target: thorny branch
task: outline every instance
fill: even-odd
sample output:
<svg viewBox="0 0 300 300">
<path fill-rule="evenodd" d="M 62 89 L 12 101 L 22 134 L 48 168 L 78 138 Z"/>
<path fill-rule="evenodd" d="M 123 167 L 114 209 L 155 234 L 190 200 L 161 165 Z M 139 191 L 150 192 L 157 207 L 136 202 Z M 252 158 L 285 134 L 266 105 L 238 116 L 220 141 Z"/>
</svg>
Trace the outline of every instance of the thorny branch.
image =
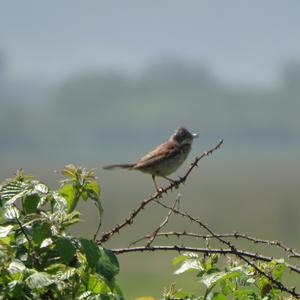
<svg viewBox="0 0 300 300">
<path fill-rule="evenodd" d="M 254 260 L 259 261 L 270 262 L 275 259 L 272 257 L 261 255 L 257 253 L 241 250 L 237 249 L 235 250 L 228 248 L 224 249 L 220 248 L 205 248 L 191 247 L 183 245 L 175 245 L 167 246 L 161 245 L 163 246 L 143 246 L 123 248 L 119 248 L 111 249 L 115 254 L 120 254 L 134 252 L 157 251 L 179 251 L 177 252 L 186 251 L 195 252 L 207 254 L 221 254 L 226 255 L 231 254 L 236 255 L 238 254 L 245 257 L 248 257 Z M 300 269 L 299 269 L 292 265 L 285 263 L 285 266 L 292 271 L 300 274 Z"/>
<path fill-rule="evenodd" d="M 168 214 L 162 223 L 151 233 L 130 244 L 131 245 L 143 240 L 148 239 L 146 246 L 111 249 L 115 254 L 119 254 L 132 252 L 157 251 L 161 250 L 168 251 L 185 251 L 198 252 L 206 254 L 213 253 L 217 253 L 227 255 L 234 255 L 251 267 L 259 274 L 266 278 L 276 287 L 282 291 L 288 293 L 296 298 L 300 299 L 300 295 L 295 288 L 289 288 L 256 265 L 256 261 L 261 261 L 270 262 L 275 258 L 255 253 L 246 251 L 239 249 L 231 242 L 226 238 L 246 239 L 254 243 L 258 243 L 276 246 L 282 249 L 289 254 L 289 257 L 295 257 L 299 258 L 300 254 L 294 250 L 277 241 L 259 239 L 243 234 L 236 233 L 226 234 L 216 234 L 205 224 L 200 220 L 193 217 L 188 213 L 176 209 L 176 200 L 172 207 L 162 203 L 159 199 L 170 190 L 177 187 L 185 182 L 194 168 L 197 166 L 199 161 L 205 157 L 209 156 L 223 144 L 223 140 L 220 140 L 218 144 L 213 148 L 205 152 L 200 156 L 195 158 L 193 162 L 188 169 L 184 176 L 179 178 L 179 180 L 172 182 L 166 187 L 161 189 L 156 193 L 148 198 L 144 199 L 137 208 L 133 210 L 129 216 L 122 222 L 116 225 L 112 228 L 103 233 L 101 239 L 97 241 L 98 245 L 107 241 L 116 233 L 126 226 L 132 224 L 136 216 L 150 203 L 154 201 L 165 208 L 169 210 Z M 204 248 L 197 248 L 184 245 L 172 245 L 152 246 L 153 241 L 159 236 L 169 236 L 173 235 L 178 237 L 183 236 L 192 236 L 198 238 L 203 238 L 207 240 L 214 239 L 227 246 L 226 249 L 219 248 L 213 249 L 208 247 Z M 205 235 L 185 232 L 159 232 L 168 222 L 171 214 L 175 214 L 185 218 L 190 221 L 197 224 L 209 233 Z M 287 268 L 294 272 L 300 274 L 300 269 L 292 264 L 284 263 Z"/>
<path fill-rule="evenodd" d="M 255 244 L 262 244 L 274 246 L 279 248 L 286 252 L 289 258 L 299 258 L 300 254 L 295 250 L 285 245 L 281 242 L 276 240 L 269 240 L 257 238 L 244 234 L 236 232 L 230 233 L 220 233 L 222 234 L 216 233 L 215 236 L 208 234 L 200 234 L 192 232 L 182 231 L 169 231 L 167 232 L 158 232 L 155 236 L 162 236 L 167 237 L 174 236 L 178 238 L 183 237 L 193 237 L 206 240 L 213 239 L 216 237 L 227 238 L 242 239 L 246 240 L 251 241 Z M 146 239 L 149 239 L 150 235 L 145 236 L 140 238 L 130 244 L 131 246 L 136 244 Z"/>
<path fill-rule="evenodd" d="M 129 216 L 122 222 L 116 225 L 112 228 L 103 233 L 101 238 L 97 242 L 99 245 L 109 240 L 114 234 L 119 232 L 123 228 L 128 225 L 132 224 L 135 217 L 150 203 L 160 198 L 169 191 L 176 187 L 176 188 L 180 185 L 184 183 L 194 168 L 198 166 L 198 162 L 205 157 L 207 157 L 219 148 L 223 144 L 223 140 L 220 140 L 218 144 L 214 147 L 209 150 L 204 152 L 201 156 L 195 158 L 193 162 L 183 177 L 180 177 L 179 180 L 172 182 L 166 187 L 161 189 L 153 195 L 148 198 L 144 199 L 137 208 L 133 210 Z"/>
</svg>

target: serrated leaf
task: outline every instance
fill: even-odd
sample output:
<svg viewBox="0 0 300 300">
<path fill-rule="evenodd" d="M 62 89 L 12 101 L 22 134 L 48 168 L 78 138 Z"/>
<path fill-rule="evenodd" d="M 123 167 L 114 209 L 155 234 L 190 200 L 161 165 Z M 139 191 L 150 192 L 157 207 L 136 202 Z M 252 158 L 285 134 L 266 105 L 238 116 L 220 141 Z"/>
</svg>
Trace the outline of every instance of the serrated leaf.
<svg viewBox="0 0 300 300">
<path fill-rule="evenodd" d="M 11 205 L 19 199 L 20 199 L 25 195 L 29 193 L 29 191 L 27 190 L 23 190 L 23 191 L 15 195 L 6 202 L 5 205 Z"/>
<path fill-rule="evenodd" d="M 3 238 L 7 236 L 11 231 L 14 227 L 13 225 L 10 225 L 6 226 L 0 226 L 0 238 Z"/>
<path fill-rule="evenodd" d="M 60 280 L 68 280 L 74 276 L 74 275 L 78 273 L 77 269 L 75 268 L 69 267 L 67 268 L 63 271 L 61 271 L 57 272 L 57 278 Z"/>
<path fill-rule="evenodd" d="M 32 182 L 36 185 L 34 185 L 34 190 L 37 192 L 44 194 L 46 194 L 50 191 L 49 190 L 48 186 L 47 186 L 44 184 L 38 181 L 37 181 Z"/>
<path fill-rule="evenodd" d="M 26 267 L 22 262 L 18 260 L 15 260 L 11 262 L 8 267 L 8 272 L 11 274 L 19 272 L 23 272 L 26 268 Z"/>
<path fill-rule="evenodd" d="M 17 207 L 10 205 L 11 206 L 6 206 L 4 209 L 4 217 L 8 220 L 16 220 L 17 217 L 18 219 L 20 215 L 19 210 Z"/>
<path fill-rule="evenodd" d="M 65 198 L 60 195 L 57 191 L 55 191 L 51 193 L 54 201 L 54 207 L 56 210 L 65 209 L 67 206 L 67 202 Z"/>
<path fill-rule="evenodd" d="M 17 200 L 20 196 L 21 192 L 22 193 L 21 197 L 25 191 L 26 192 L 27 192 L 29 188 L 29 185 L 23 182 L 17 181 L 12 181 L 8 183 L 1 186 L 0 191 L 0 196 L 2 204 L 9 204 L 8 201 L 12 201 L 12 203 Z"/>
<path fill-rule="evenodd" d="M 29 288 L 33 289 L 42 288 L 50 285 L 54 283 L 54 281 L 49 274 L 48 274 L 44 272 L 36 272 L 34 273 L 28 277 L 27 277 L 25 281 Z"/>
</svg>

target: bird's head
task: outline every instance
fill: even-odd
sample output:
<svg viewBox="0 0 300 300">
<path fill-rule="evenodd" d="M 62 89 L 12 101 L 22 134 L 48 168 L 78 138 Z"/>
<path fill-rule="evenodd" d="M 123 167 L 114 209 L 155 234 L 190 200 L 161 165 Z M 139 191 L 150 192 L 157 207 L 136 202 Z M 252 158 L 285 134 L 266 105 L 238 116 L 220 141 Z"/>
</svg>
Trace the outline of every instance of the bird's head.
<svg viewBox="0 0 300 300">
<path fill-rule="evenodd" d="M 193 139 L 198 137 L 198 134 L 193 133 L 193 134 L 189 132 L 186 128 L 182 127 L 181 127 L 177 129 L 176 130 L 169 139 L 174 140 L 180 144 L 192 144 L 193 140 Z"/>
</svg>

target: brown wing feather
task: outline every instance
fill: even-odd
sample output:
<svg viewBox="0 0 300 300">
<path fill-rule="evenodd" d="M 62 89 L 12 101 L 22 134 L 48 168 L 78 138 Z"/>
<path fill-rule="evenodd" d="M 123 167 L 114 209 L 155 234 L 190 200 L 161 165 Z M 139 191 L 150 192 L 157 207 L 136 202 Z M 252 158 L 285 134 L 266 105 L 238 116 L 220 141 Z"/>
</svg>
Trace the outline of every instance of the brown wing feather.
<svg viewBox="0 0 300 300">
<path fill-rule="evenodd" d="M 160 160 L 167 157 L 179 155 L 181 150 L 177 143 L 168 141 L 168 143 L 165 143 L 158 146 L 139 160 L 138 161 L 134 167 L 134 169 L 142 168 L 146 168 L 151 164 L 155 162 L 155 160 L 158 164 Z"/>
</svg>

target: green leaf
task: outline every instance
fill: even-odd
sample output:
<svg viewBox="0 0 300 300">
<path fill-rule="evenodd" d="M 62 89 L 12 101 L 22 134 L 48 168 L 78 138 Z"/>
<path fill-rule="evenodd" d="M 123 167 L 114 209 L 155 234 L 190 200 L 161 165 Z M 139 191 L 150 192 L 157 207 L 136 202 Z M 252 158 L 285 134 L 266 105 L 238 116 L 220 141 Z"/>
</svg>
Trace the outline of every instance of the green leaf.
<svg viewBox="0 0 300 300">
<path fill-rule="evenodd" d="M 11 231 L 14 227 L 13 225 L 10 225 L 6 226 L 0 226 L 0 238 L 3 238 L 7 236 Z"/>
<path fill-rule="evenodd" d="M 79 272 L 76 268 L 68 267 L 63 271 L 60 271 L 56 274 L 59 280 L 68 280 L 74 276 L 75 275 L 79 273 Z"/>
<path fill-rule="evenodd" d="M 67 204 L 67 208 L 70 213 L 75 207 L 79 199 L 76 196 L 76 189 L 73 184 L 64 184 L 59 190 L 59 194 L 66 200 Z"/>
<path fill-rule="evenodd" d="M 25 297 L 24 293 L 23 295 L 24 289 L 24 282 L 21 280 L 14 280 L 10 282 L 9 281 L 8 287 L 10 291 L 10 293 L 14 300 L 15 299 L 24 299 Z"/>
<path fill-rule="evenodd" d="M 117 258 L 114 253 L 110 250 L 100 247 L 93 241 L 88 240 L 80 237 L 80 242 L 82 250 L 86 256 L 89 266 L 94 269 L 99 274 L 105 277 L 109 281 L 111 281 L 115 275 L 119 273 L 119 264 Z"/>
<path fill-rule="evenodd" d="M 27 277 L 25 281 L 29 288 L 34 289 L 42 288 L 50 285 L 54 283 L 54 280 L 50 277 L 52 276 L 44 272 L 36 272 L 34 273 L 28 277 Z"/>
<path fill-rule="evenodd" d="M 272 271 L 272 274 L 273 276 L 276 280 L 280 280 L 283 274 L 284 270 L 286 270 L 286 267 L 283 260 L 282 260 L 279 262 L 275 261 L 274 263 L 275 265 Z"/>
<path fill-rule="evenodd" d="M 210 273 L 214 273 L 219 272 L 219 269 L 215 267 L 216 264 L 218 260 L 218 255 L 214 255 L 206 257 L 203 263 L 203 265 L 205 272 Z"/>
<path fill-rule="evenodd" d="M 178 264 L 187 259 L 189 258 L 185 255 L 181 255 L 179 256 L 178 256 L 172 259 L 172 265 L 174 266 Z"/>
<path fill-rule="evenodd" d="M 8 267 L 8 272 L 11 274 L 19 272 L 23 272 L 26 268 L 26 267 L 22 262 L 18 260 L 15 260 L 11 262 Z"/>
<path fill-rule="evenodd" d="M 55 250 L 59 256 L 62 263 L 68 264 L 71 261 L 75 254 L 76 250 L 75 246 L 73 244 L 71 239 L 67 237 L 59 236 L 56 241 L 55 244 Z"/>
<path fill-rule="evenodd" d="M 46 194 L 50 191 L 49 190 L 48 186 L 47 186 L 39 181 L 35 180 L 31 182 L 34 183 L 34 191 L 42 194 Z"/>
<path fill-rule="evenodd" d="M 25 195 L 23 202 L 23 207 L 26 213 L 28 214 L 35 213 L 37 209 L 40 200 L 40 196 L 37 194 L 31 194 L 26 196 Z"/>
<path fill-rule="evenodd" d="M 181 255 L 177 257 L 173 258 L 172 263 L 174 266 L 183 261 L 189 259 L 198 259 L 198 255 L 195 253 L 190 252 L 186 252 Z"/>
<path fill-rule="evenodd" d="M 89 195 L 87 191 L 83 191 L 81 194 L 82 199 L 86 202 L 89 198 Z"/>
<path fill-rule="evenodd" d="M 119 272 L 119 264 L 118 260 L 116 256 L 111 250 L 99 247 L 100 252 L 101 254 L 100 258 L 97 263 L 96 267 L 96 271 L 100 274 L 104 276 L 107 280 L 111 281 L 115 275 L 116 276 Z"/>
<path fill-rule="evenodd" d="M 71 213 L 67 214 L 66 213 L 63 217 L 62 224 L 66 227 L 76 223 L 80 220 L 80 213 L 77 211 L 72 211 Z"/>
<path fill-rule="evenodd" d="M 100 257 L 100 253 L 99 249 L 97 245 L 94 241 L 92 241 L 82 238 L 79 239 L 80 243 L 82 252 L 85 254 L 89 265 L 91 268 L 95 268 L 96 265 Z"/>
<path fill-rule="evenodd" d="M 100 186 L 96 180 L 90 180 L 84 185 L 84 189 L 89 193 L 89 197 L 93 198 L 92 199 L 96 197 L 96 198 L 100 198 L 100 194 L 101 190 L 100 191 Z"/>
<path fill-rule="evenodd" d="M 44 240 L 50 237 L 51 237 L 51 231 L 50 226 L 48 223 L 42 222 L 35 222 L 32 228 L 32 240 L 34 245 L 36 246 L 40 246 Z"/>
<path fill-rule="evenodd" d="M 8 205 L 10 205 L 27 193 L 29 189 L 32 189 L 32 186 L 26 183 L 19 181 L 14 180 L 3 185 L 0 189 L 0 194 L 1 204 Z"/>
<path fill-rule="evenodd" d="M 15 219 L 19 218 L 20 214 L 19 209 L 16 207 L 12 205 L 9 205 L 4 208 L 4 217 L 8 220 L 17 220 Z"/>
<path fill-rule="evenodd" d="M 202 271 L 204 270 L 202 266 L 200 261 L 199 261 L 198 257 L 196 258 L 191 258 L 184 260 L 182 264 L 174 273 L 176 275 L 178 275 L 188 271 L 193 271 L 197 270 L 198 271 Z"/>
<path fill-rule="evenodd" d="M 88 290 L 96 294 L 102 293 L 106 293 L 111 292 L 111 289 L 99 275 L 95 275 L 91 274 L 89 277 L 88 282 Z"/>
<path fill-rule="evenodd" d="M 216 285 L 229 279 L 241 276 L 242 273 L 238 271 L 234 271 L 232 272 L 223 272 L 215 273 L 208 275 L 203 276 L 201 280 L 200 280 L 207 288 L 205 296 L 206 297 Z"/>
<path fill-rule="evenodd" d="M 11 237 L 7 236 L 8 237 L 0 238 L 0 251 L 9 251 L 7 250 L 11 248 L 9 246 L 10 244 L 10 243 L 13 239 Z"/>
</svg>

